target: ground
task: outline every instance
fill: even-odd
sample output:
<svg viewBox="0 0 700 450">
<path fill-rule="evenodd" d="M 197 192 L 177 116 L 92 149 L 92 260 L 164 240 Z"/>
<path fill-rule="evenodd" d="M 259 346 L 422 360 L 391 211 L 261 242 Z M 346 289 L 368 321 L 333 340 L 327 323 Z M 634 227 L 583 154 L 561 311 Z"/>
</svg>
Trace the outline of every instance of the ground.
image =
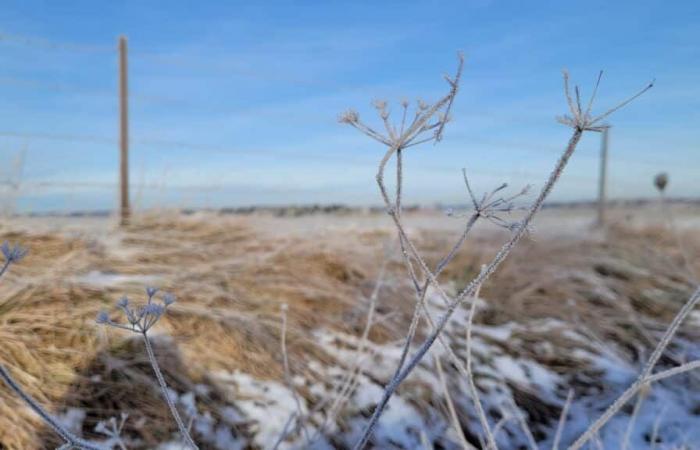
<svg viewBox="0 0 700 450">
<path fill-rule="evenodd" d="M 128 413 L 123 435 L 130 448 L 178 448 L 176 429 L 162 400 L 138 336 L 95 324 L 97 311 L 107 309 L 114 320 L 120 319 L 114 303 L 124 294 L 137 303 L 145 299 L 145 286 L 156 286 L 178 298 L 166 317 L 152 330 L 156 351 L 171 389 L 201 448 L 273 448 L 287 425 L 289 430 L 279 448 L 347 448 L 354 442 L 397 362 L 415 301 L 405 269 L 395 250 L 395 232 L 387 215 L 375 212 L 343 211 L 286 218 L 269 213 L 223 215 L 212 212 L 182 214 L 170 210 L 137 214 L 129 227 L 119 228 L 111 217 L 14 217 L 1 222 L 0 239 L 24 244 L 31 253 L 0 282 L 0 360 L 28 392 L 87 439 L 105 440 L 95 429 L 97 422 Z M 527 448 L 531 438 L 542 448 L 550 448 L 566 396 L 574 392 L 561 443 L 569 444 L 634 379 L 660 335 L 691 292 L 699 270 L 700 208 L 687 204 L 673 205 L 671 221 L 656 204 L 614 208 L 605 229 L 591 227 L 596 213 L 590 207 L 545 209 L 528 237 L 480 292 L 471 346 L 477 387 L 501 449 Z M 479 449 L 483 435 L 464 379 L 439 343 L 390 402 L 372 443 L 375 448 L 460 448 L 460 435 Z M 647 392 L 636 414 L 633 401 L 598 435 L 603 448 L 619 448 L 633 415 L 628 449 L 700 447 L 700 379 L 691 374 L 660 383 Z M 53 448 L 61 444 L 9 390 L 0 388 L 0 444 L 7 449 Z M 455 293 L 470 280 L 507 239 L 507 232 L 482 223 L 441 278 L 448 293 Z M 406 213 L 409 231 L 432 264 L 445 254 L 465 223 L 435 210 Z M 700 356 L 697 314 L 690 319 L 660 364 L 665 368 Z M 467 301 L 450 323 L 444 341 L 460 359 L 466 356 Z M 281 341 L 282 305 L 288 305 L 289 326 L 286 333 L 291 379 L 285 379 Z M 377 280 L 381 279 L 367 341 L 362 339 Z M 434 290 L 429 296 L 429 308 L 436 317 L 446 306 Z M 453 404 L 459 427 L 450 415 L 447 400 Z M 429 325 L 422 323 L 417 338 L 424 337 Z"/>
</svg>

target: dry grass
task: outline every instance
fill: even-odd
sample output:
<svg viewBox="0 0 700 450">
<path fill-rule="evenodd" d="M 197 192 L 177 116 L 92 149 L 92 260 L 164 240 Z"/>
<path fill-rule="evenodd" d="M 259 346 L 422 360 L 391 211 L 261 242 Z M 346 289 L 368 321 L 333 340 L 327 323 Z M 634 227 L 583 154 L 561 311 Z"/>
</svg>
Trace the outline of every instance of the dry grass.
<svg viewBox="0 0 700 450">
<path fill-rule="evenodd" d="M 141 283 L 117 287 L 89 287 L 74 278 L 94 269 L 109 273 L 157 275 L 159 287 L 177 294 L 178 305 L 156 331 L 174 337 L 181 356 L 167 358 L 163 365 L 174 388 L 205 382 L 208 372 L 219 370 L 239 370 L 261 379 L 278 379 L 281 375 L 279 308 L 284 302 L 290 305 L 290 346 L 296 354 L 331 361 L 309 338 L 311 330 L 323 324 L 352 332 L 355 302 L 361 290 L 369 288 L 366 268 L 373 269 L 372 254 L 333 249 L 296 239 L 260 240 L 250 226 L 235 220 L 213 224 L 200 220 L 147 217 L 131 226 L 122 236 L 119 252 L 80 238 L 14 233 L 3 234 L 0 239 L 21 242 L 31 250 L 30 255 L 8 275 L 0 287 L 3 302 L 0 306 L 2 342 L 0 357 L 23 386 L 55 411 L 64 407 L 87 406 L 95 413 L 86 422 L 85 433 L 98 421 L 125 410 L 138 420 L 128 420 L 127 433 L 138 433 L 149 445 L 160 442 L 171 427 L 168 415 L 152 385 L 151 373 L 138 342 L 127 341 L 123 335 L 97 327 L 93 322 L 98 310 L 112 305 L 123 292 L 135 298 L 143 297 Z M 31 413 L 3 388 L 0 406 L 0 442 L 9 449 L 42 448 L 36 430 L 40 426 Z M 303 370 L 304 357 L 294 358 L 296 374 Z"/>
<path fill-rule="evenodd" d="M 143 217 L 123 232 L 116 232 L 113 244 L 89 237 L 6 232 L 0 238 L 20 242 L 31 250 L 29 256 L 12 270 L 0 285 L 0 359 L 27 390 L 54 412 L 77 406 L 89 411 L 82 432 L 89 438 L 96 422 L 125 411 L 131 414 L 125 435 L 142 439 L 145 448 L 166 440 L 175 427 L 161 401 L 140 342 L 94 325 L 97 310 L 111 306 L 123 292 L 135 299 L 143 298 L 141 282 L 98 288 L 75 278 L 92 270 L 158 277 L 158 286 L 177 295 L 178 302 L 157 329 L 156 348 L 169 385 L 179 392 L 191 391 L 199 383 L 210 387 L 209 395 L 198 399 L 198 406 L 216 417 L 217 405 L 236 403 L 208 377 L 213 371 L 241 371 L 261 379 L 282 379 L 279 306 L 289 304 L 289 345 L 293 373 L 312 378 L 304 363 L 310 359 L 334 363 L 334 357 L 321 351 L 311 332 L 322 326 L 358 335 L 367 303 L 363 299 L 371 290 L 388 234 L 382 231 L 333 232 L 321 237 L 294 237 L 286 233 L 262 234 L 256 231 L 254 219 L 169 216 Z M 640 360 L 689 294 L 689 279 L 678 274 L 681 260 L 673 239 L 662 227 L 633 230 L 616 227 L 608 235 L 577 239 L 563 238 L 524 242 L 480 293 L 490 304 L 476 322 L 493 324 L 542 318 L 559 318 L 605 342 L 631 361 Z M 596 376 L 571 355 L 570 348 L 581 344 L 565 337 L 530 329 L 516 332 L 506 351 L 524 353 L 565 375 L 578 374 L 579 389 L 594 389 Z M 0 444 L 7 449 L 50 448 L 58 443 L 4 386 L 0 390 Z M 382 293 L 378 310 L 380 322 L 369 337 L 380 343 L 403 335 L 411 314 L 412 295 L 400 281 L 406 279 L 398 262 L 390 264 L 390 283 Z M 498 235 L 480 235 L 459 257 L 442 279 L 469 280 L 500 242 Z M 543 404 L 523 389 L 515 400 L 537 422 L 557 421 L 560 408 Z M 448 242 L 422 235 L 419 240 L 424 251 L 442 254 Z M 691 231 L 683 239 L 696 249 L 700 248 L 700 235 Z M 537 346 L 546 339 L 554 348 L 543 352 Z M 247 434 L 247 423 L 236 424 L 236 432 Z"/>
</svg>

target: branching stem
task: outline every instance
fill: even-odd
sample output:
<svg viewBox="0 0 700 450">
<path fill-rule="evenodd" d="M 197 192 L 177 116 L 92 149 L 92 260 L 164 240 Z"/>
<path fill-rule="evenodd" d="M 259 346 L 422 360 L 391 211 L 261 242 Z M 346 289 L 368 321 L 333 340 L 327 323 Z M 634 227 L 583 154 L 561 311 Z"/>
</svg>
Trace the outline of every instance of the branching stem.
<svg viewBox="0 0 700 450">
<path fill-rule="evenodd" d="M 181 434 L 187 445 L 194 450 L 198 450 L 198 446 L 194 442 L 189 433 L 187 428 L 182 420 L 174 402 L 171 397 L 166 383 L 156 358 L 149 338 L 147 332 L 142 333 L 148 357 L 155 374 L 163 395 Z"/>
</svg>

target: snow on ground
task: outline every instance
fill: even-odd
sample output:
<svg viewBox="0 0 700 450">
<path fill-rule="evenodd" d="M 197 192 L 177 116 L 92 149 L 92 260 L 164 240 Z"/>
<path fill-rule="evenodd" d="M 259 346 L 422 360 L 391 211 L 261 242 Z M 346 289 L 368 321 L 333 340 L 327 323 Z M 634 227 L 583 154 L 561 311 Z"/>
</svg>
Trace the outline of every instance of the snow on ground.
<svg viewBox="0 0 700 450">
<path fill-rule="evenodd" d="M 146 285 L 150 286 L 157 284 L 159 277 L 151 275 L 130 275 L 108 272 L 104 272 L 93 270 L 81 276 L 71 279 L 71 281 L 99 288 L 112 287 L 127 284 L 137 284 L 141 286 Z"/>
<path fill-rule="evenodd" d="M 599 380 L 606 388 L 574 386 L 577 393 L 567 417 L 561 443 L 563 448 L 574 441 L 635 379 L 639 370 L 613 353 L 584 351 L 586 338 L 572 331 L 566 323 L 550 319 L 527 325 L 508 323 L 498 326 L 475 326 L 473 339 L 474 369 L 477 374 L 480 396 L 492 426 L 497 430 L 496 440 L 502 450 L 527 448 L 527 437 L 517 416 L 527 414 L 513 406 L 518 400 L 517 390 L 530 393 L 538 401 L 562 409 L 571 380 L 532 359 L 507 352 L 499 342 L 513 344 L 513 331 L 529 326 L 542 331 L 558 331 L 581 341 L 582 345 L 575 356 L 601 374 Z M 342 446 L 351 446 L 357 439 L 383 389 L 383 385 L 391 376 L 401 353 L 401 343 L 394 342 L 383 345 L 367 342 L 365 354 L 357 355 L 358 337 L 323 329 L 316 332 L 318 343 L 344 365 L 329 367 L 316 362 L 308 365 L 325 382 L 314 384 L 311 390 L 319 402 L 333 400 L 340 382 L 356 361 L 362 370 L 344 411 L 331 423 L 323 424 L 323 415 L 310 410 L 305 400 L 301 401 L 302 415 L 306 417 L 311 444 L 299 430 L 289 434 L 294 438 L 278 448 L 334 448 L 329 442 L 318 438 L 317 432 L 321 427 Z M 446 419 L 441 383 L 431 358 L 426 358 L 392 399 L 376 430 L 373 441 L 376 448 L 413 449 L 425 448 L 421 441 L 426 439 L 437 448 L 452 449 L 461 448 L 454 429 Z M 695 381 L 684 375 L 656 384 L 645 397 L 630 434 L 628 448 L 638 450 L 647 449 L 700 448 L 700 394 Z M 244 418 L 254 422 L 254 442 L 262 448 L 272 448 L 289 422 L 298 415 L 292 392 L 283 384 L 256 380 L 247 374 L 238 373 L 218 375 L 219 380 L 236 386 L 236 403 Z M 432 351 L 441 357 L 447 373 L 451 396 L 474 439 L 484 439 L 466 384 L 451 367 L 445 352 L 437 343 Z M 631 419 L 633 401 L 602 430 L 597 439 L 604 449 L 619 449 Z M 445 336 L 460 357 L 464 357 L 465 340 L 463 327 L 467 312 L 459 309 Z M 557 424 L 557 418 L 535 425 L 539 448 L 551 448 Z M 432 300 L 433 311 L 439 312 L 438 301 Z"/>
<path fill-rule="evenodd" d="M 210 415 L 196 410 L 197 392 L 175 394 L 192 423 L 192 430 L 198 438 L 216 449 L 244 449 L 251 443 L 263 449 L 274 448 L 282 434 L 288 434 L 288 439 L 278 445 L 280 449 L 328 449 L 353 446 L 401 357 L 401 342 L 367 343 L 365 352 L 358 356 L 359 338 L 329 329 L 317 329 L 315 335 L 318 344 L 338 361 L 338 365 L 329 366 L 319 361 L 308 361 L 309 372 L 314 374 L 314 379 L 295 379 L 295 385 L 306 387 L 313 398 L 312 403 L 299 396 L 299 406 L 293 393 L 284 383 L 257 379 L 243 372 L 211 374 L 215 382 L 228 390 L 231 405 L 220 411 L 223 421 L 214 421 Z M 562 436 L 562 449 L 574 441 L 635 379 L 641 368 L 618 356 L 613 349 L 596 347 L 594 352 L 588 337 L 572 329 L 571 324 L 552 319 L 525 322 L 509 322 L 498 325 L 474 325 L 472 345 L 474 365 L 480 396 L 501 450 L 528 448 L 527 437 L 517 417 L 522 414 L 532 424 L 539 448 L 551 449 L 557 424 L 556 414 L 542 418 L 528 415 L 527 401 L 560 410 L 571 387 L 576 392 Z M 684 375 L 660 382 L 650 389 L 633 421 L 634 399 L 599 433 L 600 448 L 619 449 L 629 428 L 629 450 L 700 448 L 700 381 Z M 373 441 L 377 449 L 423 449 L 426 440 L 445 450 L 461 448 L 454 427 L 448 422 L 442 385 L 432 357 L 426 357 L 391 401 L 377 428 Z M 586 373 L 596 373 L 595 382 L 587 385 L 572 374 L 564 374 L 531 358 L 532 352 L 551 352 L 556 344 L 543 338 L 535 349 L 515 336 L 530 331 L 537 331 L 536 335 L 557 334 L 581 344 L 570 351 L 570 355 L 587 367 Z M 476 444 L 484 438 L 467 385 L 451 364 L 443 348 L 437 342 L 430 353 L 441 358 L 446 373 L 448 388 L 470 440 Z M 153 284 L 157 278 L 97 272 L 90 272 L 76 280 L 82 283 L 102 287 L 132 283 Z M 465 360 L 467 309 L 458 309 L 447 329 L 445 338 L 460 359 Z M 333 405 L 355 362 L 361 368 L 347 402 L 330 421 L 315 407 Z M 82 410 L 68 410 L 58 418 L 72 429 L 79 429 L 85 414 Z M 700 356 L 700 345 L 681 341 L 682 353 L 690 360 Z M 304 233 L 316 223 L 317 217 L 288 220 Z M 171 441 L 161 444 L 160 450 L 180 449 L 183 445 L 173 436 Z M 431 296 L 430 306 L 436 315 L 445 309 L 437 297 Z M 249 424 L 250 442 L 235 431 L 241 424 Z M 696 325 L 700 322 L 700 313 L 694 312 L 688 321 Z M 537 230 L 548 229 L 546 211 Z M 367 228 L 376 228 L 376 217 L 369 217 Z M 600 291 L 601 296 L 614 299 L 614 293 Z M 488 307 L 486 302 L 478 301 L 480 311 Z M 303 417 L 304 427 L 297 427 L 299 415 Z M 588 223 L 576 216 L 581 228 Z M 530 399 L 524 402 L 522 393 Z"/>
</svg>

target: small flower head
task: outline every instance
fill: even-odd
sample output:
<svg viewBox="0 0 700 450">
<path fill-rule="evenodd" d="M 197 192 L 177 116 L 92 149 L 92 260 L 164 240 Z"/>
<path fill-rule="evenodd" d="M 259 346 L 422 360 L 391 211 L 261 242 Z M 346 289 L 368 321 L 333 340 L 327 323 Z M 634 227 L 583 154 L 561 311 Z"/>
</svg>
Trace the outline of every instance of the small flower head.
<svg viewBox="0 0 700 450">
<path fill-rule="evenodd" d="M 382 111 L 386 109 L 387 107 L 387 102 L 384 100 L 375 99 L 372 103 L 372 104 L 377 110 Z"/>
<path fill-rule="evenodd" d="M 20 246 L 16 244 L 13 248 L 6 240 L 0 247 L 0 249 L 7 263 L 15 263 L 20 261 L 27 254 L 27 250 Z"/>
<path fill-rule="evenodd" d="M 165 306 L 154 303 L 148 303 L 139 310 L 138 318 L 136 326 L 140 331 L 144 333 L 146 332 L 157 323 L 164 314 L 166 309 Z"/>
<path fill-rule="evenodd" d="M 175 303 L 175 297 L 171 294 L 168 293 L 163 296 L 163 303 L 166 308 L 174 303 Z"/>
<path fill-rule="evenodd" d="M 110 321 L 109 313 L 106 311 L 102 310 L 100 311 L 99 311 L 96 318 L 96 322 L 99 324 L 108 324 Z"/>
<path fill-rule="evenodd" d="M 514 221 L 505 220 L 502 216 L 524 208 L 516 206 L 516 200 L 521 197 L 527 195 L 530 189 L 530 185 L 527 185 L 514 195 L 502 197 L 496 195 L 508 187 L 508 183 L 503 183 L 491 191 L 483 194 L 480 199 L 477 198 L 471 188 L 467 175 L 466 169 L 462 169 L 463 176 L 469 197 L 474 208 L 473 214 L 479 217 L 487 220 L 495 225 L 513 232 L 519 230 L 521 225 L 520 221 Z M 456 214 L 453 212 L 448 216 L 455 217 L 465 217 L 465 214 Z"/>
<path fill-rule="evenodd" d="M 593 117 L 591 112 L 603 74 L 600 70 L 590 98 L 585 106 L 582 104 L 580 91 L 577 85 L 574 89 L 574 96 L 569 86 L 569 75 L 566 69 L 563 73 L 564 85 L 564 91 L 569 109 L 569 114 L 557 117 L 557 121 L 580 132 L 589 131 L 601 132 L 610 127 L 602 122 L 609 116 L 618 110 L 622 108 L 653 87 L 654 81 L 651 82 L 635 94 L 603 113 Z"/>
<path fill-rule="evenodd" d="M 98 323 L 105 324 L 118 328 L 140 333 L 146 333 L 150 328 L 156 324 L 165 313 L 168 306 L 172 305 L 175 301 L 174 296 L 167 293 L 163 295 L 162 303 L 157 303 L 153 300 L 158 292 L 158 288 L 146 287 L 147 300 L 143 306 L 139 307 L 132 307 L 128 298 L 124 296 L 117 301 L 116 305 L 125 315 L 128 325 L 115 322 L 110 320 L 107 312 L 101 312 L 98 318 Z"/>
<path fill-rule="evenodd" d="M 129 304 L 129 300 L 127 296 L 122 296 L 117 303 L 117 306 L 122 309 L 124 309 L 128 308 Z"/>
<path fill-rule="evenodd" d="M 145 305 L 141 310 L 141 314 L 139 315 L 146 316 L 151 316 L 151 318 L 159 319 L 163 315 L 165 311 L 164 306 L 153 303 Z"/>
<path fill-rule="evenodd" d="M 94 431 L 114 439 L 121 441 L 121 434 L 128 416 L 129 415 L 125 413 L 121 413 L 120 420 L 114 417 L 112 417 L 106 421 L 101 421 L 95 426 Z"/>
<path fill-rule="evenodd" d="M 339 118 L 339 122 L 343 123 L 352 124 L 356 124 L 359 120 L 359 113 L 358 113 L 354 110 L 346 110 Z"/>
</svg>

